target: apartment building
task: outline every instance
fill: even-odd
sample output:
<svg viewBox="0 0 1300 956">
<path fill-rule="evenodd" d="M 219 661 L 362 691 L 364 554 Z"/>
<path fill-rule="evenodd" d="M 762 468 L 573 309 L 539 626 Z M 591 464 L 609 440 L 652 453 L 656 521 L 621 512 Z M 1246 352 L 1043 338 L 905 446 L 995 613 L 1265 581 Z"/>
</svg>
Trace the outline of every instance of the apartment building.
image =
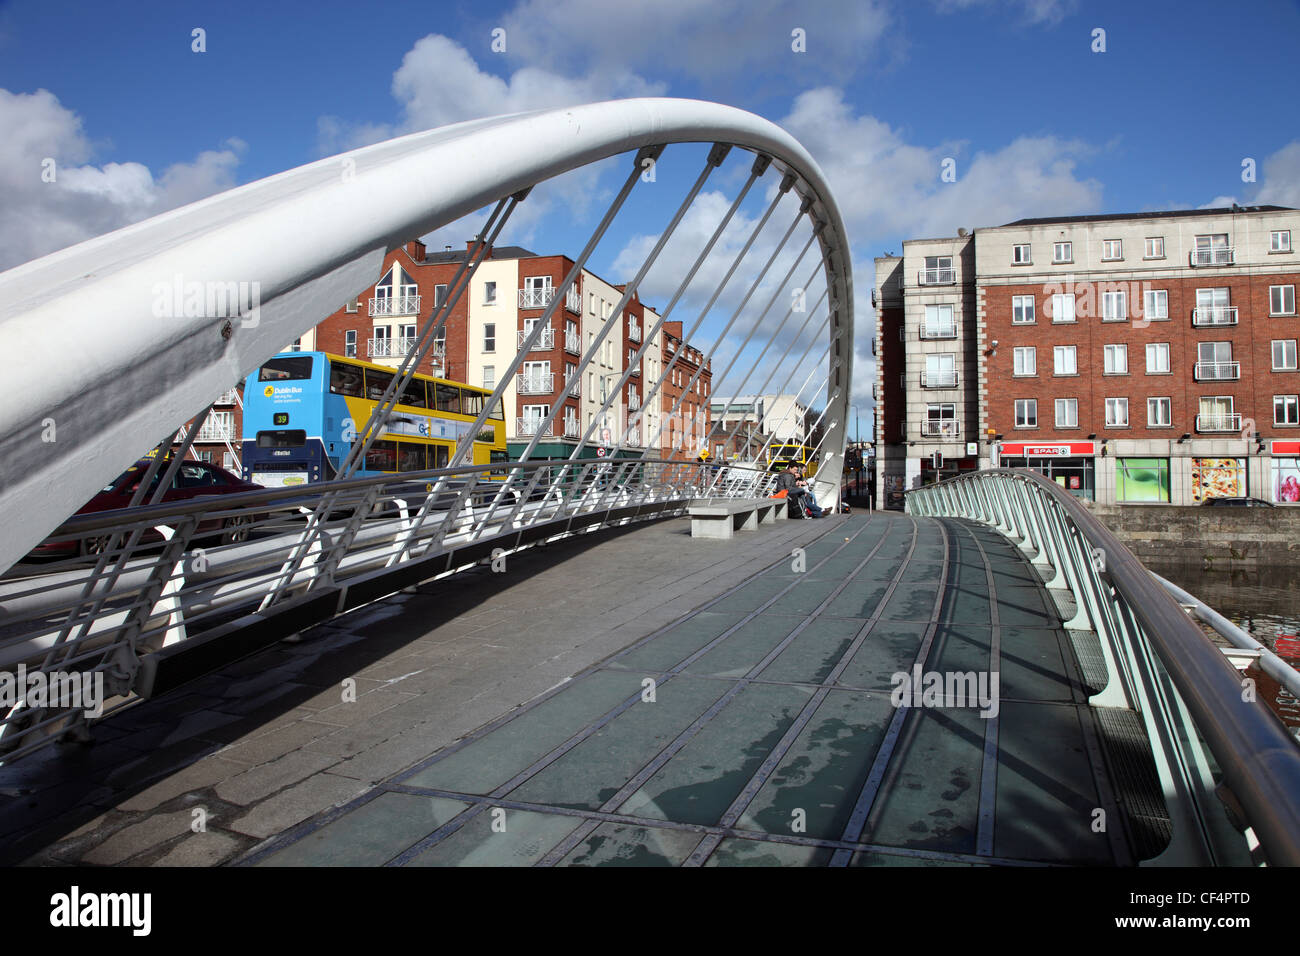
<svg viewBox="0 0 1300 956">
<path fill-rule="evenodd" d="M 804 443 L 809 437 L 808 407 L 795 395 L 785 394 L 718 396 L 712 400 L 710 414 L 719 423 L 710 441 L 715 457 L 755 461 L 766 446 L 784 443 Z"/>
<path fill-rule="evenodd" d="M 713 428 L 713 419 L 710 414 L 712 363 L 697 349 L 683 341 L 683 327 L 681 321 L 666 321 L 662 328 L 661 370 L 666 376 L 660 389 L 658 403 L 663 427 L 659 432 L 660 457 L 670 460 L 694 460 L 707 448 Z"/>
<path fill-rule="evenodd" d="M 1213 497 L 1255 497 L 1279 503 L 1300 503 L 1300 376 L 1295 291 L 1300 272 L 1293 245 L 1300 214 L 1278 206 L 1250 207 L 1034 219 L 974 231 L 974 269 L 956 282 L 964 297 L 974 294 L 976 390 L 962 392 L 980 467 L 1032 467 L 1083 499 L 1122 505 L 1158 502 L 1193 506 Z M 912 386 L 910 351 L 894 356 L 884 329 L 898 296 L 888 297 L 880 276 L 892 273 L 877 260 L 877 282 L 880 379 L 902 360 L 909 373 L 902 402 L 908 431 L 928 422 L 917 413 L 922 385 Z M 899 469 L 887 435 L 899 401 L 883 393 L 880 475 L 886 483 Z M 923 467 L 907 467 L 903 480 L 907 488 L 930 478 Z"/>
</svg>

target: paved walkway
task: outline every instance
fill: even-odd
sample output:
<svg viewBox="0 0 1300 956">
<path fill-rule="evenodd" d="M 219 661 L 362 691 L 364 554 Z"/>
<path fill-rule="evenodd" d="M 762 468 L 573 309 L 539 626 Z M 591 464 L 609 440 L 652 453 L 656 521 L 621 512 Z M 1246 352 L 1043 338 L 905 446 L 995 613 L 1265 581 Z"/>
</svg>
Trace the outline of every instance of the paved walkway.
<svg viewBox="0 0 1300 956">
<path fill-rule="evenodd" d="M 1033 570 L 1003 537 L 971 523 L 877 513 L 778 525 L 728 542 L 692 541 L 682 520 L 513 557 L 505 574 L 476 573 L 471 584 L 435 584 L 385 601 L 256 658 L 176 699 L 152 702 L 124 716 L 111 748 L 139 747 L 153 735 L 158 751 L 78 783 L 78 809 L 101 808 L 93 819 L 34 854 L 33 862 L 289 865 L 956 865 L 1131 864 L 1122 825 L 1094 832 L 1098 808 L 1119 819 L 1071 640 Z M 206 754 L 182 769 L 158 767 L 161 753 L 204 741 Z M 932 692 L 897 707 L 898 674 L 913 674 Z M 356 681 L 356 702 L 340 700 L 340 680 Z M 151 785 L 125 796 L 120 789 L 143 774 Z M 189 832 L 197 809 L 206 817 L 206 833 Z"/>
</svg>

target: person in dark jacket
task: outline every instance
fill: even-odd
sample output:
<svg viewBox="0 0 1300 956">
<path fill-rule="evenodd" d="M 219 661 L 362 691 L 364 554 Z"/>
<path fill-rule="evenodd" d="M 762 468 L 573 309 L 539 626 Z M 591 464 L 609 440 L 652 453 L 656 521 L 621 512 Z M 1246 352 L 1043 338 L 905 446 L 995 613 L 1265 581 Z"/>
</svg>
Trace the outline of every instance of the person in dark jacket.
<svg viewBox="0 0 1300 956">
<path fill-rule="evenodd" d="M 795 503 L 797 509 L 807 508 L 813 518 L 819 518 L 824 516 L 807 487 L 806 482 L 799 476 L 797 466 L 792 464 L 778 476 L 777 489 L 787 491 L 787 499 Z"/>
</svg>

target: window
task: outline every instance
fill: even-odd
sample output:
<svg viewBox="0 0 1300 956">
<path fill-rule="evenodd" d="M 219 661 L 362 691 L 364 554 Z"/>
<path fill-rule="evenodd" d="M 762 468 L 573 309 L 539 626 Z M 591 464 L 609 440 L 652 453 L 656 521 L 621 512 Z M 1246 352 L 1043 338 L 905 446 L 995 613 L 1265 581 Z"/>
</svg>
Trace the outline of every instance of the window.
<svg viewBox="0 0 1300 956">
<path fill-rule="evenodd" d="M 1030 244 L 1015 244 L 1012 249 L 1012 264 L 1032 264 L 1031 249 Z"/>
<path fill-rule="evenodd" d="M 494 352 L 496 339 L 495 330 L 495 323 L 484 323 L 484 333 L 483 352 Z"/>
<path fill-rule="evenodd" d="M 1146 345 L 1146 374 L 1166 374 L 1170 372 L 1170 347 L 1168 343 L 1155 343 Z"/>
<path fill-rule="evenodd" d="M 1144 258 L 1149 259 L 1161 259 L 1165 258 L 1165 246 L 1163 237 L 1146 237 L 1145 244 Z"/>
<path fill-rule="evenodd" d="M 484 304 L 489 305 L 495 304 L 497 300 L 497 283 L 494 281 L 487 281 L 484 285 Z"/>
<path fill-rule="evenodd" d="M 354 297 L 345 304 L 345 311 L 348 313 L 357 313 L 359 309 L 359 298 Z"/>
<path fill-rule="evenodd" d="M 1102 293 L 1102 321 L 1127 321 L 1127 300 L 1125 291 L 1107 291 Z"/>
<path fill-rule="evenodd" d="M 301 337 L 296 338 L 287 351 L 301 351 Z"/>
<path fill-rule="evenodd" d="M 1033 295 L 1014 295 L 1012 299 L 1013 311 L 1012 320 L 1013 324 L 1034 324 L 1035 320 L 1035 299 Z"/>
<path fill-rule="evenodd" d="M 1145 458 L 1125 458 L 1117 460 L 1116 477 L 1116 500 L 1123 502 L 1170 502 L 1170 486 L 1169 459 Z"/>
<path fill-rule="evenodd" d="M 1194 371 L 1196 380 L 1232 380 L 1238 378 L 1238 365 L 1232 361 L 1232 342 L 1198 342 L 1198 360 Z"/>
<path fill-rule="evenodd" d="M 595 315 L 597 314 L 597 295 L 592 291 L 589 295 L 589 310 L 590 314 Z"/>
<path fill-rule="evenodd" d="M 1057 428 L 1078 428 L 1077 408 L 1078 400 L 1073 398 L 1055 400 L 1055 423 Z"/>
<path fill-rule="evenodd" d="M 1015 400 L 1015 428 L 1038 428 L 1037 411 L 1037 401 L 1033 399 Z"/>
<path fill-rule="evenodd" d="M 1241 418 L 1234 410 L 1234 398 L 1230 396 L 1202 396 L 1199 400 L 1199 410 L 1196 426 L 1198 431 L 1209 432 L 1238 431 L 1241 427 Z"/>
<path fill-rule="evenodd" d="M 345 357 L 354 358 L 357 356 L 357 330 L 347 330 L 345 333 Z"/>
<path fill-rule="evenodd" d="M 1270 286 L 1269 290 L 1270 300 L 1270 315 L 1295 315 L 1295 288 L 1292 284 L 1285 286 Z"/>
<path fill-rule="evenodd" d="M 445 284 L 439 284 L 434 286 L 434 308 L 440 308 L 446 303 L 448 286 Z"/>
<path fill-rule="evenodd" d="M 484 365 L 483 370 L 482 388 L 487 389 L 495 389 L 496 384 L 495 375 L 495 367 L 491 365 Z"/>
<path fill-rule="evenodd" d="M 1272 370 L 1277 371 L 1297 370 L 1297 340 L 1272 340 Z"/>
<path fill-rule="evenodd" d="M 1144 295 L 1144 317 L 1148 320 L 1168 320 L 1168 290 L 1145 290 Z"/>
<path fill-rule="evenodd" d="M 1072 256 L 1072 242 L 1058 242 L 1054 244 L 1054 252 L 1053 259 L 1054 263 L 1068 263 L 1073 261 Z"/>
<path fill-rule="evenodd" d="M 1070 346 L 1058 346 L 1053 348 L 1054 358 L 1054 375 L 1077 375 L 1077 346 Z"/>
<path fill-rule="evenodd" d="M 950 403 L 927 405 L 927 418 L 922 424 L 922 435 L 928 437 L 957 438 L 959 433 L 956 417 L 955 404 Z"/>
<path fill-rule="evenodd" d="M 1294 395 L 1274 396 L 1274 424 L 1279 426 L 1288 425 L 1300 425 L 1300 396 Z"/>
<path fill-rule="evenodd" d="M 1148 427 L 1171 427 L 1171 397 L 1154 397 L 1147 400 L 1148 416 Z"/>
<path fill-rule="evenodd" d="M 1036 347 L 1018 347 L 1013 350 L 1014 376 L 1036 376 Z"/>
<path fill-rule="evenodd" d="M 1128 374 L 1127 357 L 1127 346 L 1122 344 L 1104 346 L 1104 373 L 1115 375 Z"/>
<path fill-rule="evenodd" d="M 1068 323 L 1075 322 L 1075 298 L 1073 294 L 1055 294 L 1051 296 L 1052 304 L 1052 323 Z"/>
<path fill-rule="evenodd" d="M 1228 234 L 1214 234 L 1195 237 L 1195 249 L 1192 254 L 1191 265 L 1198 266 L 1229 265 L 1233 263 L 1233 250 L 1228 244 Z"/>
<path fill-rule="evenodd" d="M 926 364 L 922 385 L 928 387 L 955 387 L 957 383 L 957 375 L 955 369 L 955 354 L 947 354 L 929 355 L 925 356 Z"/>
<path fill-rule="evenodd" d="M 1103 240 L 1103 253 L 1102 257 L 1103 261 L 1113 261 L 1122 259 L 1122 240 L 1117 239 Z"/>
<path fill-rule="evenodd" d="M 1128 398 L 1105 398 L 1106 427 L 1125 427 L 1129 426 L 1128 413 Z"/>
<path fill-rule="evenodd" d="M 955 338 L 956 332 L 953 314 L 953 307 L 949 305 L 926 305 L 925 310 L 925 316 L 922 328 L 922 338 L 940 339 Z"/>
<path fill-rule="evenodd" d="M 955 281 L 955 274 L 953 269 L 951 256 L 926 256 L 925 261 L 925 270 L 922 277 L 922 283 L 948 284 Z"/>
<path fill-rule="evenodd" d="M 1270 247 L 1269 251 L 1272 253 L 1280 253 L 1291 252 L 1290 230 L 1270 231 Z"/>
</svg>

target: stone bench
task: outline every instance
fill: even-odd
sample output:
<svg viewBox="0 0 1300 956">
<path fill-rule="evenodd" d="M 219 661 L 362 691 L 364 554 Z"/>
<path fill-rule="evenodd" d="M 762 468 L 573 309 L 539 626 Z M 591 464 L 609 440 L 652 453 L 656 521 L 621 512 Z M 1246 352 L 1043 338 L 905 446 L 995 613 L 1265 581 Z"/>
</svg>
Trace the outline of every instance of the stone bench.
<svg viewBox="0 0 1300 956">
<path fill-rule="evenodd" d="M 691 535 L 698 538 L 731 539 L 737 530 L 748 531 L 757 530 L 759 524 L 770 524 L 787 517 L 787 503 L 785 499 L 762 498 L 758 499 L 697 499 L 688 506 L 688 514 L 691 519 Z"/>
</svg>

